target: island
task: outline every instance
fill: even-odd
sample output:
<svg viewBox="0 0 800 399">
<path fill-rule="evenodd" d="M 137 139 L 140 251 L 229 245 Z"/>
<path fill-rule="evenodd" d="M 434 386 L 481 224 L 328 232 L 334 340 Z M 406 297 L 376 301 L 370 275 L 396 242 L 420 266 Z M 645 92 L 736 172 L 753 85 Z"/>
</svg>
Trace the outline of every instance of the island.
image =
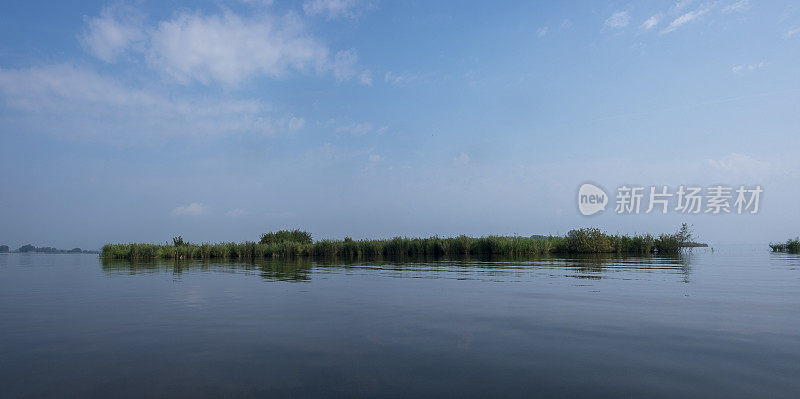
<svg viewBox="0 0 800 399">
<path fill-rule="evenodd" d="M 184 241 L 181 236 L 174 237 L 171 243 L 160 244 L 142 243 L 105 244 L 100 255 L 107 259 L 191 259 L 236 258 L 240 259 L 294 257 L 387 257 L 410 256 L 477 255 L 505 255 L 594 254 L 610 253 L 625 254 L 678 254 L 684 247 L 707 246 L 692 241 L 693 236 L 688 225 L 684 224 L 674 233 L 655 236 L 650 234 L 630 235 L 610 234 L 595 228 L 583 228 L 572 230 L 563 236 L 497 236 L 469 237 L 465 235 L 445 238 L 436 236 L 425 238 L 397 237 L 387 239 L 367 240 L 355 240 L 349 237 L 339 240 L 326 239 L 314 241 L 310 233 L 300 230 L 284 230 L 263 234 L 258 241 L 210 243 L 195 244 Z"/>
</svg>

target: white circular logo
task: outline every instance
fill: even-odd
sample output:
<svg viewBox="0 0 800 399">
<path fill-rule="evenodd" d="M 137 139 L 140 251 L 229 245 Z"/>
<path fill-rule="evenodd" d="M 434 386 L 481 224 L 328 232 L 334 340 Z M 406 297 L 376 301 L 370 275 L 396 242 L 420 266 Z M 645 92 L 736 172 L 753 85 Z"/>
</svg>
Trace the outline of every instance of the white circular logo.
<svg viewBox="0 0 800 399">
<path fill-rule="evenodd" d="M 590 183 L 586 183 L 581 185 L 578 191 L 578 208 L 582 215 L 589 216 L 604 210 L 608 202 L 608 195 L 599 187 Z"/>
</svg>

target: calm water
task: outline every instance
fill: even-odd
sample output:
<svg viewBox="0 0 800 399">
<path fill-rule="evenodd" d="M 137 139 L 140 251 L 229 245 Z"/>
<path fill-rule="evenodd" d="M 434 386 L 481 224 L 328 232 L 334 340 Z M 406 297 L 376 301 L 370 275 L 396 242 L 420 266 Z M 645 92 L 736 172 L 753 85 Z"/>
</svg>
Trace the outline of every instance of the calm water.
<svg viewBox="0 0 800 399">
<path fill-rule="evenodd" d="M 550 258 L 482 261 L 473 260 L 337 263 L 327 264 L 309 261 L 240 263 L 153 263 L 103 262 L 95 255 L 42 255 L 0 254 L 0 397 L 406 397 L 411 396 L 502 397 L 800 397 L 800 256 L 771 253 L 760 247 L 732 247 L 715 250 L 697 249 L 682 258 Z"/>
</svg>

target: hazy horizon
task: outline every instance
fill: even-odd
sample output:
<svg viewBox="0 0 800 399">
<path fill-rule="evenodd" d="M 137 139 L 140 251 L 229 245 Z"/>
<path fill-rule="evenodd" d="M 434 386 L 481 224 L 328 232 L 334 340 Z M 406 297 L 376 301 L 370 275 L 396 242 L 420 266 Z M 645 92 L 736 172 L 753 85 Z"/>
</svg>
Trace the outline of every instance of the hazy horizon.
<svg viewBox="0 0 800 399">
<path fill-rule="evenodd" d="M 764 244 L 800 235 L 797 206 L 800 190 L 800 6 L 791 2 L 724 1 L 586 2 L 535 4 L 528 2 L 398 2 L 355 0 L 142 2 L 4 2 L 0 13 L 0 245 L 96 249 L 109 242 L 164 242 L 177 235 L 193 242 L 256 240 L 262 232 L 287 228 L 307 229 L 316 238 L 418 236 L 563 234 L 574 228 L 595 226 L 612 233 L 659 233 L 675 231 L 682 222 L 690 223 L 702 242 Z M 577 212 L 577 187 L 592 181 L 610 191 L 622 186 L 760 186 L 764 189 L 758 214 L 615 214 L 613 200 L 605 212 L 587 217 Z"/>
</svg>

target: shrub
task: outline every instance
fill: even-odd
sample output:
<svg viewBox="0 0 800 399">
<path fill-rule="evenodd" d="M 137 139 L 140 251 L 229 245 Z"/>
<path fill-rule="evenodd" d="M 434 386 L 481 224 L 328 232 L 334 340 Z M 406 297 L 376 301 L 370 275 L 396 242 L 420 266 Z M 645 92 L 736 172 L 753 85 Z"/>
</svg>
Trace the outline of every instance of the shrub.
<svg viewBox="0 0 800 399">
<path fill-rule="evenodd" d="M 662 234 L 655 242 L 655 247 L 658 252 L 662 254 L 673 253 L 679 252 L 682 244 L 681 239 L 675 234 Z"/>
<path fill-rule="evenodd" d="M 769 244 L 772 250 L 777 252 L 800 253 L 800 237 L 798 238 L 788 240 L 784 243 L 773 243 Z"/>
<path fill-rule="evenodd" d="M 262 244 L 274 244 L 288 242 L 293 242 L 303 244 L 310 244 L 313 242 L 311 234 L 305 231 L 296 229 L 294 230 L 280 230 L 276 232 L 265 233 L 261 235 L 259 243 Z"/>
<path fill-rule="evenodd" d="M 559 246 L 555 248 L 555 252 L 570 253 L 601 253 L 614 252 L 614 246 L 612 242 L 612 237 L 595 228 L 581 228 L 583 229 L 572 230 L 568 232 L 563 241 L 559 242 Z"/>
</svg>

